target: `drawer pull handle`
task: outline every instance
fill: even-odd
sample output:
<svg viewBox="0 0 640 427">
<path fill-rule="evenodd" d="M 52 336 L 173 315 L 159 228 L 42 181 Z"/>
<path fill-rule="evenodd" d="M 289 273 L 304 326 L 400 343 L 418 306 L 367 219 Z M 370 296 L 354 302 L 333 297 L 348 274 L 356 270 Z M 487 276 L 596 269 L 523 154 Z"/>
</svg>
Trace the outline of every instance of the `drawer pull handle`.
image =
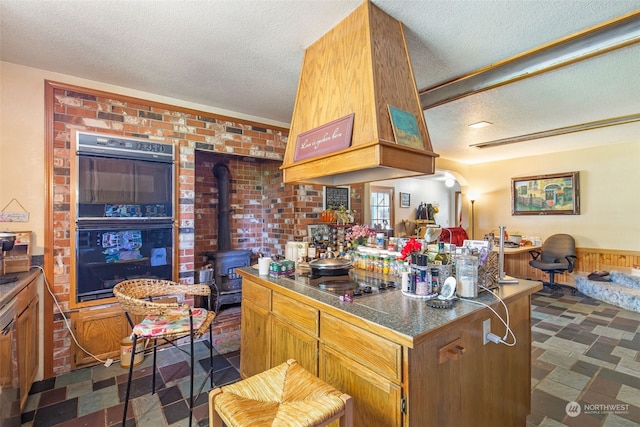
<svg viewBox="0 0 640 427">
<path fill-rule="evenodd" d="M 444 346 L 439 350 L 439 354 L 438 363 L 441 364 L 446 362 L 450 359 L 453 360 L 457 360 L 466 350 L 462 345 L 462 341 L 460 337 L 452 342 Z"/>
</svg>

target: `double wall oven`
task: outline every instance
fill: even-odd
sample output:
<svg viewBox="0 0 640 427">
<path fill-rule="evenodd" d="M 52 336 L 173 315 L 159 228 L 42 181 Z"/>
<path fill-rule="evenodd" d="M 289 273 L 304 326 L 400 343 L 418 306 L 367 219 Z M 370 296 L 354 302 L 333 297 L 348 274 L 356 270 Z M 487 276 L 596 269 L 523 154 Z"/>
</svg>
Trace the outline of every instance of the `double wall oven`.
<svg viewBox="0 0 640 427">
<path fill-rule="evenodd" d="M 75 171 L 76 175 L 75 214 L 75 302 L 80 303 L 112 297 L 115 284 L 125 279 L 148 278 L 173 279 L 174 216 L 175 206 L 174 184 L 175 178 L 175 158 L 174 145 L 117 136 L 76 131 L 76 146 Z"/>
</svg>

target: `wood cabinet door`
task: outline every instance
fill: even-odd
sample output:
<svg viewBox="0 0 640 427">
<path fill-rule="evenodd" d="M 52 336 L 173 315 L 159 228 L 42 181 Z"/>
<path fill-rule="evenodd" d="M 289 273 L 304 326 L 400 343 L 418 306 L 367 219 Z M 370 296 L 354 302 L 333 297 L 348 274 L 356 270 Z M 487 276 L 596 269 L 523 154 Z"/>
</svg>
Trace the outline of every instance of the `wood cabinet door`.
<svg viewBox="0 0 640 427">
<path fill-rule="evenodd" d="M 37 374 L 38 369 L 39 341 L 39 336 L 38 332 L 39 324 L 39 299 L 37 298 L 31 302 L 27 311 L 28 321 L 26 342 L 27 348 L 26 347 L 25 371 L 27 386 L 23 391 L 21 388 L 21 407 L 24 408 L 31 386 Z"/>
<path fill-rule="evenodd" d="M 36 282 L 32 281 L 26 288 L 19 293 L 18 298 L 18 315 L 16 319 L 17 352 L 18 358 L 18 371 L 20 390 L 20 409 L 24 408 L 32 384 L 38 369 L 38 353 L 39 347 L 38 343 L 39 307 L 39 301 L 36 288 Z"/>
<path fill-rule="evenodd" d="M 285 321 L 274 316 L 272 321 L 271 366 L 276 366 L 292 358 L 296 360 L 299 364 L 310 372 L 317 376 L 318 374 L 318 339 L 296 328 Z"/>
<path fill-rule="evenodd" d="M 240 374 L 244 378 L 263 372 L 271 367 L 270 355 L 271 351 L 270 347 L 271 343 L 271 317 L 268 311 L 254 304 L 245 298 L 243 298 L 241 308 L 241 342 L 240 365 Z"/>
<path fill-rule="evenodd" d="M 346 358 L 331 348 L 321 345 L 320 350 L 319 377 L 337 389 L 350 395 L 353 400 L 353 426 L 358 427 L 369 427 L 400 426 L 402 422 L 401 405 L 401 386 L 383 377 L 354 361 Z"/>
<path fill-rule="evenodd" d="M 18 367 L 20 390 L 20 407 L 23 408 L 27 398 L 35 373 L 34 369 L 37 370 L 38 345 L 37 342 L 37 302 L 33 301 L 23 312 L 18 315 L 16 324 L 17 336 L 18 360 Z"/>
<path fill-rule="evenodd" d="M 517 337 L 517 347 L 491 343 L 483 344 L 483 321 L 491 318 L 491 331 L 500 335 L 504 334 L 505 328 L 494 315 L 486 309 L 466 318 L 464 322 L 459 322 L 434 338 L 408 351 L 408 371 L 405 385 L 408 398 L 408 425 L 435 426 L 439 427 L 471 425 L 476 426 L 508 426 L 525 425 L 527 415 L 530 411 L 530 312 L 528 298 L 522 298 L 509 304 L 510 325 Z M 495 308 L 504 318 L 505 313 L 502 307 Z M 429 399 L 418 399 L 427 395 Z"/>
<path fill-rule="evenodd" d="M 128 326 L 122 310 L 118 305 L 106 308 L 81 310 L 72 314 L 72 321 L 78 343 L 89 352 L 102 359 L 112 358 L 119 359 L 120 351 L 120 343 L 123 338 L 128 335 Z M 96 360 L 74 344 L 74 359 L 73 363 L 75 367 L 91 364 L 95 364 Z"/>
</svg>

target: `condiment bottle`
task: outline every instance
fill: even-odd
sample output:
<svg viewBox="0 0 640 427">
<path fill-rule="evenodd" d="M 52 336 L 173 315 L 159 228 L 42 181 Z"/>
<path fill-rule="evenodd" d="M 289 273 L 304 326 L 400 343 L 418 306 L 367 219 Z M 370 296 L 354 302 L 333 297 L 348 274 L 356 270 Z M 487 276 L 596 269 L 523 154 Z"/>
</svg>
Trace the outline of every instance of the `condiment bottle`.
<svg viewBox="0 0 640 427">
<path fill-rule="evenodd" d="M 440 289 L 439 276 L 439 269 L 437 268 L 432 268 L 431 271 L 431 288 L 432 292 L 439 293 Z"/>
</svg>

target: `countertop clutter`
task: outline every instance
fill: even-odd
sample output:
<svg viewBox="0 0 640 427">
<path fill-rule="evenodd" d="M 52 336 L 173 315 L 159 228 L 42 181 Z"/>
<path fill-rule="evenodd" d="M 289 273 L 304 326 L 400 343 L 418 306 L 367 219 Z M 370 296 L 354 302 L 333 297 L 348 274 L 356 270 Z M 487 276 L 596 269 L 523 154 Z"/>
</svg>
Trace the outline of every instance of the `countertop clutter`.
<svg viewBox="0 0 640 427">
<path fill-rule="evenodd" d="M 385 328 L 392 332 L 402 344 L 411 347 L 445 324 L 469 315 L 483 308 L 481 305 L 461 299 L 456 300 L 451 309 L 441 309 L 429 307 L 424 300 L 409 297 L 398 291 L 389 290 L 382 292 L 377 292 L 372 296 L 354 298 L 353 302 L 341 301 L 339 295 L 310 284 L 310 280 L 306 275 L 296 274 L 293 278 L 283 277 L 260 276 L 255 268 L 246 267 L 238 269 L 242 275 L 250 275 L 252 280 L 258 280 L 264 285 L 272 284 L 295 293 L 294 297 L 302 296 L 358 317 L 364 320 Z M 518 284 L 503 285 L 491 292 L 481 292 L 474 301 L 490 305 L 497 302 L 496 294 L 506 301 L 536 292 L 543 287 L 538 281 L 520 280 Z M 374 273 L 366 273 L 370 278 L 383 277 Z"/>
</svg>

